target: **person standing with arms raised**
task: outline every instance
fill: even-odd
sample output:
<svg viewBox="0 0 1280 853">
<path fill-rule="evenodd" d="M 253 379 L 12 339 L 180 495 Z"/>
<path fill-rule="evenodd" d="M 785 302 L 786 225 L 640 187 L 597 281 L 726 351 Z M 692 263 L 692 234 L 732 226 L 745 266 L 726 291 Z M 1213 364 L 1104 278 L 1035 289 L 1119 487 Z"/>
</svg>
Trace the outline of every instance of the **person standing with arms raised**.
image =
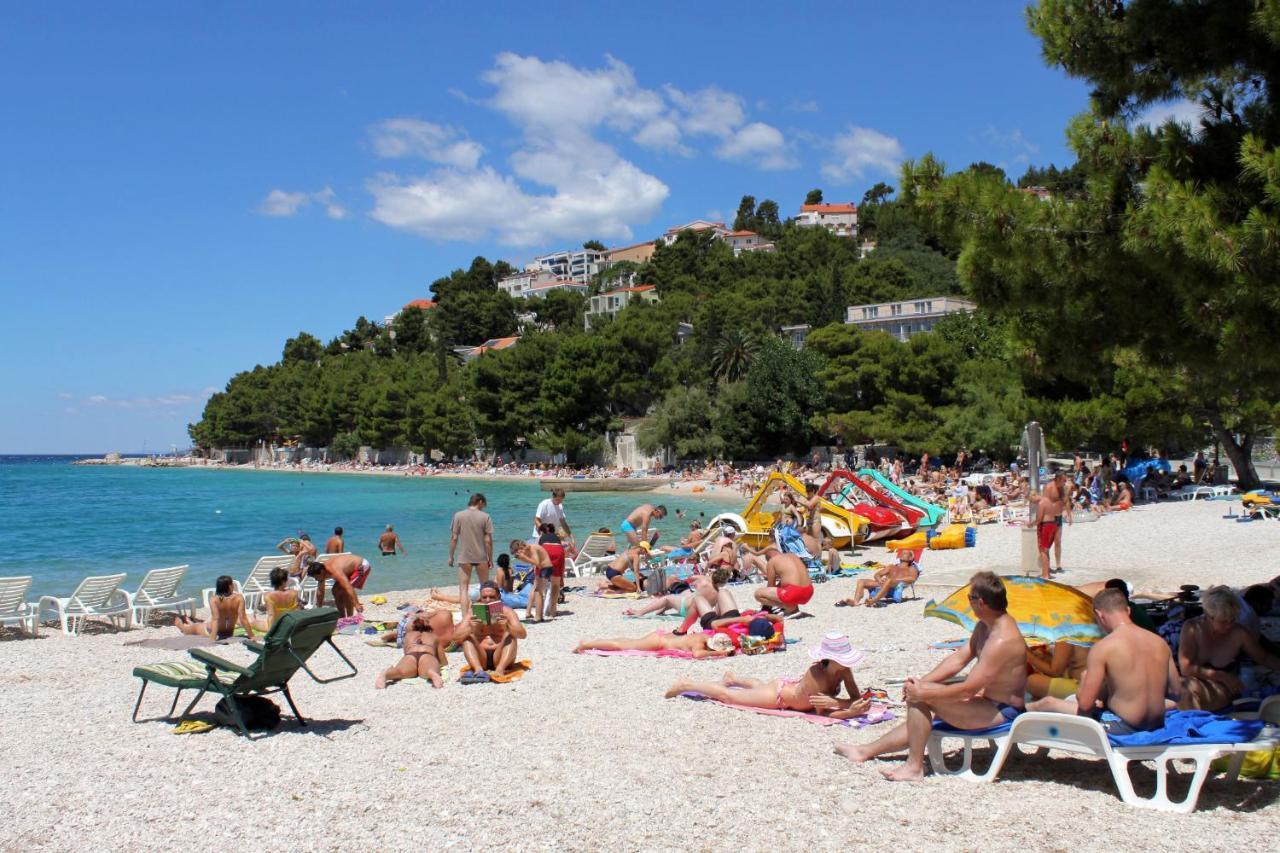
<svg viewBox="0 0 1280 853">
<path fill-rule="evenodd" d="M 485 497 L 479 492 L 472 494 L 466 509 L 455 513 L 452 522 L 448 565 L 453 566 L 457 556 L 459 587 L 458 597 L 460 602 L 469 602 L 469 587 L 472 570 L 475 570 L 481 583 L 488 580 L 490 567 L 493 561 L 493 524 L 491 518 L 484 510 L 487 505 Z"/>
</svg>

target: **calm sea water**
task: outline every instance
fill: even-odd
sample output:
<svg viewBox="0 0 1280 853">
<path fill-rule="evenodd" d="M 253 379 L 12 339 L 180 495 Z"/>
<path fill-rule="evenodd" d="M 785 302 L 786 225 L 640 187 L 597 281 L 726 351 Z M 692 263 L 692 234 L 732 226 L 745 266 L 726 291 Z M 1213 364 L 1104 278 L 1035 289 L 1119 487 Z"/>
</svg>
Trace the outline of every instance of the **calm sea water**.
<svg viewBox="0 0 1280 853">
<path fill-rule="evenodd" d="M 537 482 L 492 482 L 442 478 L 308 474 L 268 471 L 142 468 L 130 466 L 73 466 L 74 456 L 0 456 L 0 576 L 33 574 L 32 596 L 69 593 L 85 575 L 127 571 L 126 587 L 134 588 L 148 569 L 189 563 L 185 587 L 194 590 L 211 585 L 224 572 L 242 581 L 260 555 L 271 554 L 278 541 L 306 530 L 321 549 L 336 524 L 344 527 L 348 550 L 367 556 L 375 569 L 365 589 L 375 591 L 456 583 L 456 573 L 446 566 L 450 518 L 465 506 L 472 489 L 484 492 L 495 524 L 495 554 L 505 551 L 511 539 L 529 536 L 536 504 L 545 496 Z M 564 507 L 580 542 L 583 533 L 605 525 L 614 530 L 634 505 L 649 499 L 707 520 L 726 507 L 725 500 L 692 496 L 650 496 L 643 493 L 569 493 Z M 379 557 L 375 543 L 385 524 L 394 524 L 409 554 L 392 558 Z M 661 526 L 664 542 L 679 538 L 689 525 L 670 516 Z"/>
</svg>

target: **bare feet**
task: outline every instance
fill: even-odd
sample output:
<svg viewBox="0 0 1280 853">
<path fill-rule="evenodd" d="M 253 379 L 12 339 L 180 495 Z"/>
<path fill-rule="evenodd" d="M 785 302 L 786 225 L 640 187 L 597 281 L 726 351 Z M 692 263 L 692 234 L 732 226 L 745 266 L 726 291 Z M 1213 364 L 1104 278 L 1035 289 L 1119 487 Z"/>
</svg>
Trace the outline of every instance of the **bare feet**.
<svg viewBox="0 0 1280 853">
<path fill-rule="evenodd" d="M 587 643 L 584 641 L 580 641 L 578 645 L 575 647 L 574 652 L 575 654 L 583 652 L 587 649 Z"/>
<path fill-rule="evenodd" d="M 835 752 L 845 757 L 855 763 L 862 763 L 874 757 L 866 745 L 848 744 L 840 744 L 835 747 Z"/>
<path fill-rule="evenodd" d="M 622 611 L 622 615 L 627 616 L 636 616 L 636 611 L 632 608 L 624 608 Z"/>
<path fill-rule="evenodd" d="M 385 673 L 378 675 L 375 679 L 374 685 L 375 689 L 385 689 L 387 686 L 387 679 Z"/>
<path fill-rule="evenodd" d="M 684 679 L 680 679 L 664 694 L 664 698 L 668 699 L 677 697 L 688 690 L 690 684 Z"/>
<path fill-rule="evenodd" d="M 433 688 L 440 689 L 444 686 L 441 676 L 433 674 L 428 676 Z"/>
<path fill-rule="evenodd" d="M 901 781 L 912 782 L 924 780 L 923 767 L 913 767 L 908 763 L 891 770 L 885 770 L 881 772 L 884 778 L 890 781 Z"/>
</svg>

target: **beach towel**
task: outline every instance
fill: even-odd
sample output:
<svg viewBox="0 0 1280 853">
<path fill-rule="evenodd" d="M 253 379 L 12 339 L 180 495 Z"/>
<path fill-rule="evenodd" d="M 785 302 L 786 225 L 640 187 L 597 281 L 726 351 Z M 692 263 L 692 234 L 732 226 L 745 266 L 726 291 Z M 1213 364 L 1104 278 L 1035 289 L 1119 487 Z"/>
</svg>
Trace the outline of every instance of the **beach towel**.
<svg viewBox="0 0 1280 853">
<path fill-rule="evenodd" d="M 609 599 L 638 599 L 642 597 L 641 593 L 633 592 L 603 592 L 599 590 L 583 594 L 590 597 Z"/>
<path fill-rule="evenodd" d="M 579 653 L 600 656 L 658 657 L 689 659 L 695 659 L 692 652 L 677 650 L 636 650 L 632 649 L 626 650 L 613 650 L 587 649 Z"/>
<path fill-rule="evenodd" d="M 705 701 L 730 708 L 770 716 L 798 718 L 811 723 L 827 726 L 837 725 L 859 728 L 895 719 L 894 713 L 884 706 L 873 704 L 867 714 L 849 719 L 838 719 L 813 713 L 803 712 L 787 709 L 763 708 L 716 700 L 694 691 L 681 693 L 682 697 L 700 701 Z"/>
<path fill-rule="evenodd" d="M 179 651 L 228 643 L 233 641 L 217 641 L 207 636 L 187 635 L 175 636 L 140 640 L 126 641 L 123 645 Z"/>
<path fill-rule="evenodd" d="M 488 674 L 491 682 L 498 683 L 508 683 L 522 678 L 525 673 L 531 669 L 531 660 L 527 659 L 522 659 L 514 664 L 504 675 L 500 676 L 496 675 L 493 671 L 489 671 Z M 470 665 L 463 665 L 459 673 L 460 677 L 472 671 Z"/>
<path fill-rule="evenodd" d="M 1244 743 L 1255 739 L 1265 724 L 1261 721 L 1237 720 L 1220 716 L 1204 711 L 1171 710 L 1166 712 L 1164 726 L 1160 729 L 1121 735 L 1107 735 L 1113 746 L 1128 747 L 1170 744 L 1227 744 Z"/>
</svg>

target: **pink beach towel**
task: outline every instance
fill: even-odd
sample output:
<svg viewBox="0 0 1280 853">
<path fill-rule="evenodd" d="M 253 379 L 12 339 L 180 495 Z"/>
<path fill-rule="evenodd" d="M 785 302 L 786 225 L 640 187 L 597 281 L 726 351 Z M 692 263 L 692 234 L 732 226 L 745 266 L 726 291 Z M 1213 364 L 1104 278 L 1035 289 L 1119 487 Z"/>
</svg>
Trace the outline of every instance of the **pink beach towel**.
<svg viewBox="0 0 1280 853">
<path fill-rule="evenodd" d="M 589 649 L 580 653 L 601 656 L 657 657 L 692 659 L 695 657 L 692 652 L 677 650 L 657 650 L 653 651 L 639 650 L 611 650 Z"/>
<path fill-rule="evenodd" d="M 895 719 L 894 712 L 881 705 L 873 704 L 867 714 L 849 719 L 837 719 L 817 714 L 785 709 L 764 708 L 719 701 L 697 692 L 683 692 L 681 696 L 698 701 L 706 701 L 731 708 L 769 716 L 800 718 L 808 722 L 826 726 L 837 725 L 859 728 Z"/>
</svg>

